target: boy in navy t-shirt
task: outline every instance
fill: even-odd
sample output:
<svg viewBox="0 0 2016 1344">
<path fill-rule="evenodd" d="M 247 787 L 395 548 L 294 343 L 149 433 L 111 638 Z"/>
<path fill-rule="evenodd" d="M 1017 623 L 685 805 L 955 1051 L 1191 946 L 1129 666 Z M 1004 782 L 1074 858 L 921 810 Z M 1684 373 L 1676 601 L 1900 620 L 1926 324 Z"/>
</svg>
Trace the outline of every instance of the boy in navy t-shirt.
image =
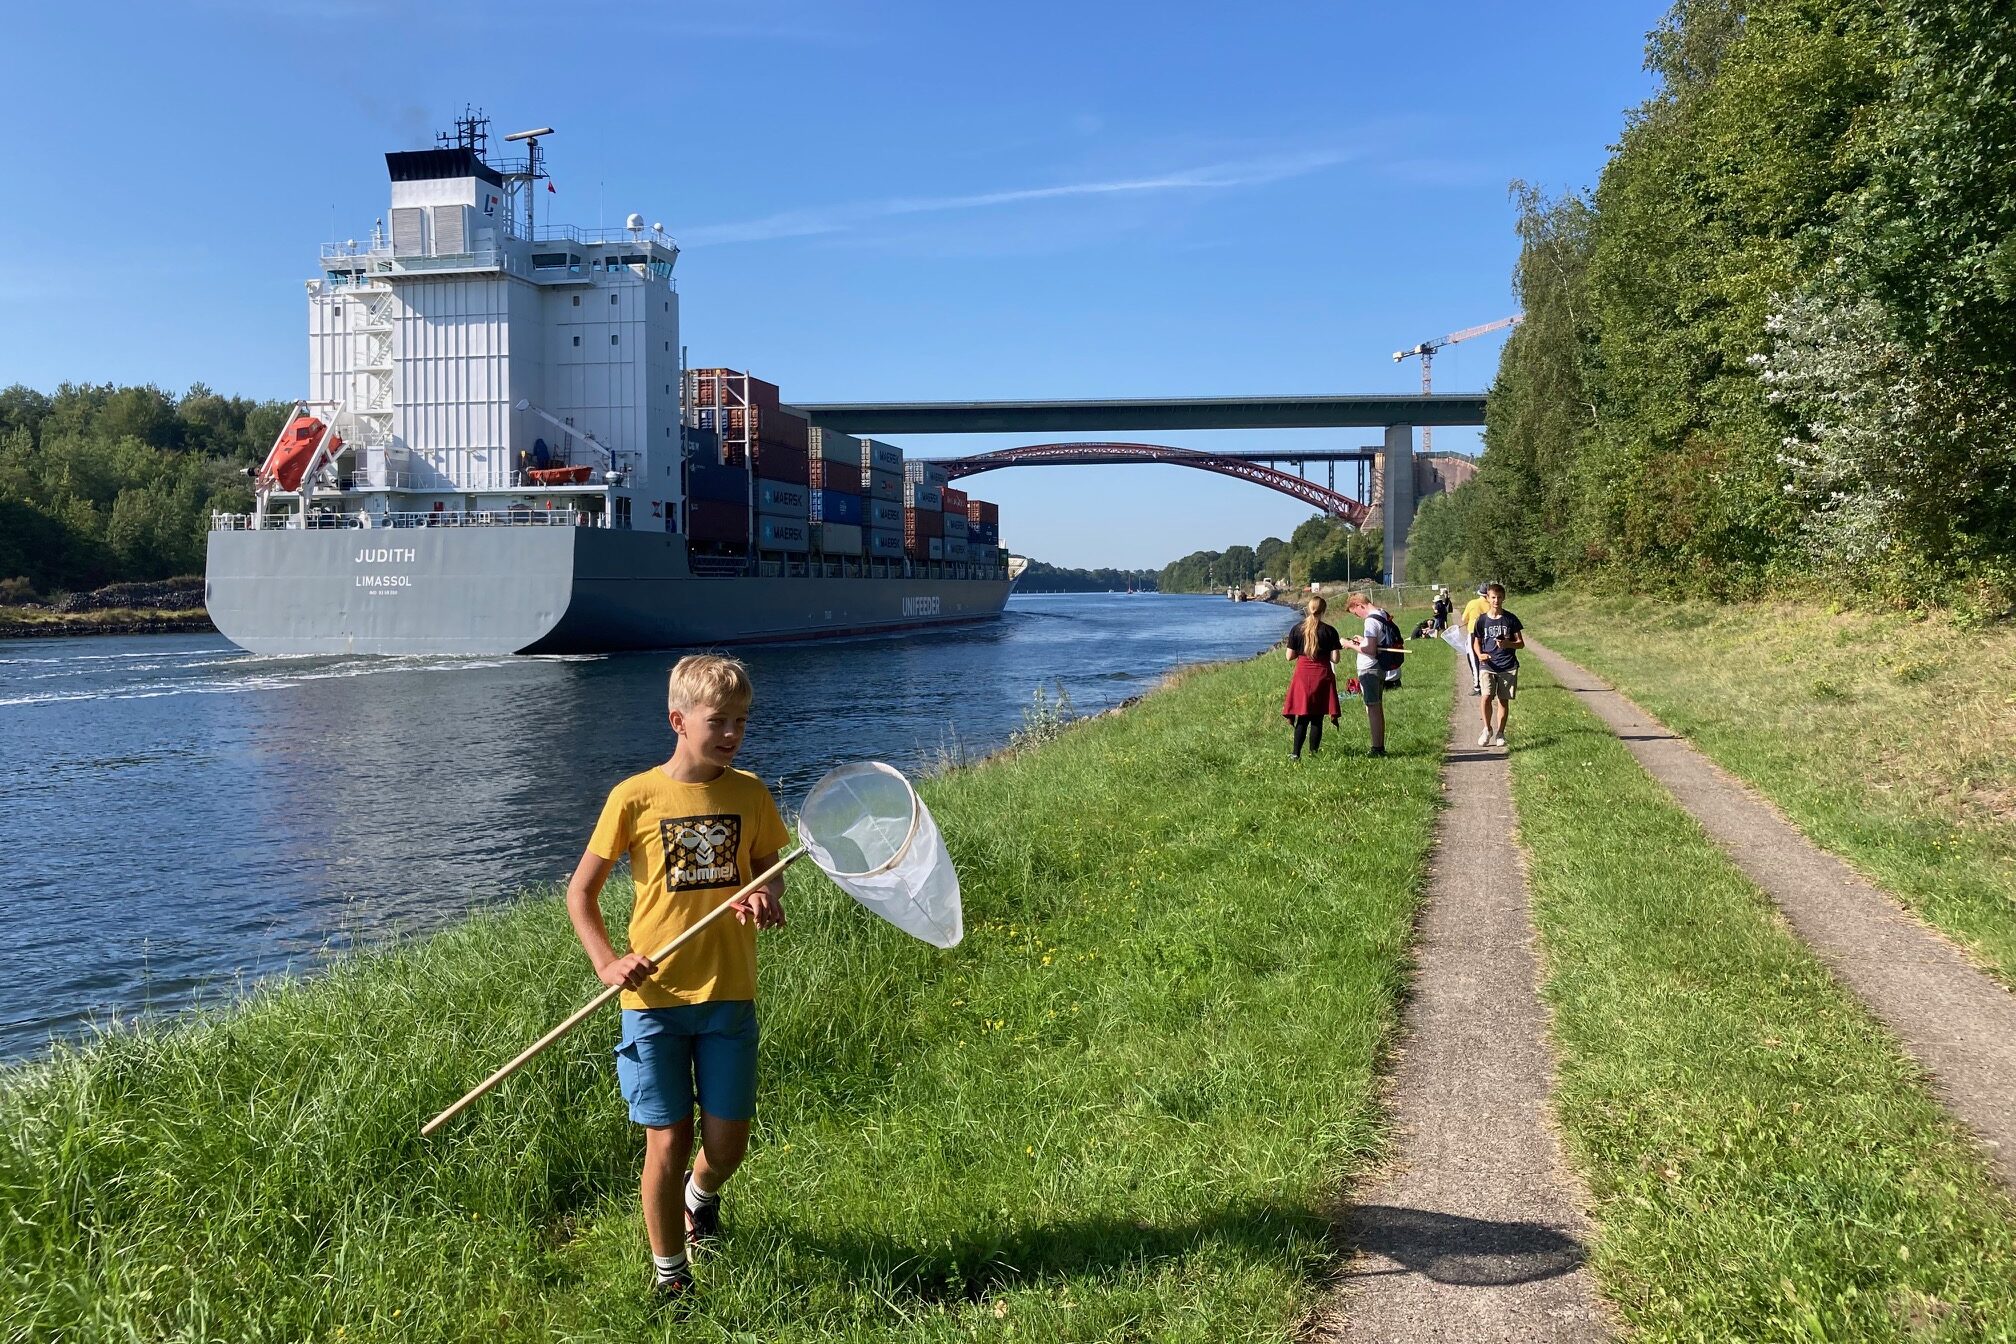
<svg viewBox="0 0 2016 1344">
<path fill-rule="evenodd" d="M 1495 582 L 1485 588 L 1485 610 L 1477 616 L 1470 630 L 1472 650 L 1480 669 L 1482 729 L 1478 738 L 1478 746 L 1505 746 L 1505 729 L 1511 703 L 1516 695 L 1518 660 L 1515 652 L 1524 646 L 1523 626 L 1518 617 L 1503 607 L 1504 588 Z"/>
</svg>

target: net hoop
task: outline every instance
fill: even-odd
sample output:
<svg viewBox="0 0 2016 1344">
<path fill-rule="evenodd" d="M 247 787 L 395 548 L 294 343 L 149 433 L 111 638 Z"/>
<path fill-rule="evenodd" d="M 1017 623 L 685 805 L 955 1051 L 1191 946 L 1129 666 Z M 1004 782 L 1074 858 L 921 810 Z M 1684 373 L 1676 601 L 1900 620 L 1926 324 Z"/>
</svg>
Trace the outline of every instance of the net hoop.
<svg viewBox="0 0 2016 1344">
<path fill-rule="evenodd" d="M 827 871 L 840 878 L 866 878 L 884 874 L 896 867 L 908 854 L 915 840 L 924 815 L 924 807 L 908 777 L 893 767 L 879 761 L 852 762 L 835 767 L 820 777 L 807 792 L 808 800 L 819 793 L 834 776 L 867 768 L 895 779 L 902 784 L 909 807 L 909 826 L 904 839 L 887 860 L 873 868 L 860 872 Z M 797 825 L 800 841 L 809 851 L 830 852 L 825 845 L 816 843 L 805 825 L 804 813 L 801 808 Z"/>
</svg>

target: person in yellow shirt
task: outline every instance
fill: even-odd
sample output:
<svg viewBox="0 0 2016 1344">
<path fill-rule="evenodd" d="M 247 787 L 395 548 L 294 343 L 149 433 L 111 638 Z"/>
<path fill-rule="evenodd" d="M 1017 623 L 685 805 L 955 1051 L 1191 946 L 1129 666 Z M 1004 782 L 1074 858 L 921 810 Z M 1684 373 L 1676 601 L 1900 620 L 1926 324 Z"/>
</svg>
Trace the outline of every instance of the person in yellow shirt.
<svg viewBox="0 0 2016 1344">
<path fill-rule="evenodd" d="M 1488 584 L 1480 584 L 1477 589 L 1477 595 L 1464 606 L 1460 619 L 1465 637 L 1466 662 L 1472 674 L 1472 688 L 1469 694 L 1474 697 L 1481 695 L 1481 665 L 1472 648 L 1472 641 L 1467 637 L 1471 635 L 1477 618 L 1487 610 L 1488 604 L 1485 594 Z"/>
<path fill-rule="evenodd" d="M 616 1053 L 617 1077 L 632 1120 L 646 1131 L 641 1197 L 660 1298 L 680 1299 L 693 1289 L 687 1245 L 704 1245 L 719 1236 L 721 1190 L 745 1156 L 754 1109 L 758 1034 L 754 1001 L 756 930 L 784 925 L 781 873 L 734 903 L 733 921 L 717 920 L 660 966 L 639 949 L 662 947 L 774 864 L 791 835 L 761 780 L 731 766 L 746 729 L 754 692 L 743 664 L 732 658 L 701 654 L 680 659 L 668 679 L 668 720 L 677 740 L 670 760 L 615 785 L 568 887 L 567 909 L 575 931 L 603 984 L 622 987 L 622 1034 Z M 635 892 L 625 954 L 615 951 L 598 905 L 600 892 L 618 860 L 628 855 Z M 701 1146 L 694 1154 L 694 1109 L 700 1112 Z"/>
</svg>

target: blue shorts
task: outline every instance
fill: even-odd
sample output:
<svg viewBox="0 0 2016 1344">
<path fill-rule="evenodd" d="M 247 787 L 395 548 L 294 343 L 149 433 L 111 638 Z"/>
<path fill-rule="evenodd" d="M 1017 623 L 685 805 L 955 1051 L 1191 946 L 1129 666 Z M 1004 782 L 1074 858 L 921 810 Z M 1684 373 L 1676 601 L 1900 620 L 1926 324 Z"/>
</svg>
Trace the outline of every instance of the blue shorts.
<svg viewBox="0 0 2016 1344">
<path fill-rule="evenodd" d="M 754 1116 L 758 1027 L 753 1001 L 741 1000 L 622 1011 L 622 1038 L 615 1050 L 619 1086 L 634 1123 L 655 1128 L 669 1127 L 691 1118 L 696 1100 L 703 1113 L 722 1120 L 747 1121 Z"/>
</svg>

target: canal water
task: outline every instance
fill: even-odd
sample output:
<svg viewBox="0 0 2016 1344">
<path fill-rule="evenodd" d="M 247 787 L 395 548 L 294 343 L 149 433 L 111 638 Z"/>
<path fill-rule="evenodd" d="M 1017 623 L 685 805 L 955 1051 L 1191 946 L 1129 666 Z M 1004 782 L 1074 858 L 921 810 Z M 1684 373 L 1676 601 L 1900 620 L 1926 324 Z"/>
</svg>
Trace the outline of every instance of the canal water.
<svg viewBox="0 0 2016 1344">
<path fill-rule="evenodd" d="M 257 657 L 212 636 L 158 635 L 0 642 L 0 663 L 0 1059 L 28 1058 L 100 1021 L 221 1001 L 260 976 L 306 970 L 352 946 L 439 926 L 463 913 L 566 878 L 612 783 L 669 755 L 663 682 L 673 654 L 522 658 Z M 760 774 L 788 808 L 833 763 L 875 757 L 914 773 L 951 754 L 981 755 L 1008 740 L 1040 687 L 1089 714 L 1147 690 L 1173 665 L 1251 655 L 1284 633 L 1294 617 L 1280 607 L 1199 596 L 1016 596 L 1001 621 L 952 631 L 743 650 L 759 694 L 739 764 Z"/>
</svg>

